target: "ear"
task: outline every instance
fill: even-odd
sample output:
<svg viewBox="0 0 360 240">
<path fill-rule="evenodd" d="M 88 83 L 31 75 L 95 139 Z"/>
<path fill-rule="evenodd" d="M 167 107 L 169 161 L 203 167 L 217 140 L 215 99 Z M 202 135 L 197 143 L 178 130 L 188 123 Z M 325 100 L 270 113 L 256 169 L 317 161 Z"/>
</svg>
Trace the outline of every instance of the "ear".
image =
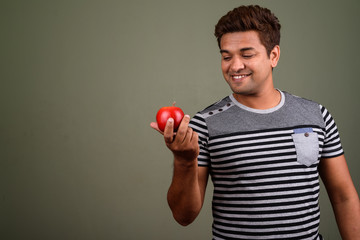
<svg viewBox="0 0 360 240">
<path fill-rule="evenodd" d="M 270 57 L 271 65 L 273 68 L 276 67 L 280 57 L 280 49 L 279 45 L 276 45 L 272 50 L 270 54 Z"/>
</svg>

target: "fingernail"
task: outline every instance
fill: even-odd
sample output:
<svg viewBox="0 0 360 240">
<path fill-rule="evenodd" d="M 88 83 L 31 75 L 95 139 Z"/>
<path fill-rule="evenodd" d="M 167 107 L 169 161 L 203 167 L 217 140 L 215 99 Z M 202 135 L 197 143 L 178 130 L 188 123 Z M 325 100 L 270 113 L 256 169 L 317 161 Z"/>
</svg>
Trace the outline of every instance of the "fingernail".
<svg viewBox="0 0 360 240">
<path fill-rule="evenodd" d="M 190 118 L 190 116 L 189 115 L 185 115 L 186 118 Z"/>
<path fill-rule="evenodd" d="M 173 123 L 174 121 L 174 119 L 173 118 L 169 118 L 168 121 L 168 122 Z"/>
</svg>

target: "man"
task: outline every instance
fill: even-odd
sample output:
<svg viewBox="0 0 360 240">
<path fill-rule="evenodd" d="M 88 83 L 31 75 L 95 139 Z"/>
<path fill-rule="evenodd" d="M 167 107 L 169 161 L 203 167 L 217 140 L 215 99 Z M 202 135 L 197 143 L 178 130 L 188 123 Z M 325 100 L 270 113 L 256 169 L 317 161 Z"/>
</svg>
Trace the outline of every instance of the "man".
<svg viewBox="0 0 360 240">
<path fill-rule="evenodd" d="M 319 175 L 323 180 L 332 204 L 342 239 L 360 239 L 360 209 L 359 198 L 349 173 L 335 122 L 326 108 L 314 102 L 274 89 L 272 71 L 277 65 L 280 55 L 280 23 L 270 10 L 256 6 L 241 6 L 234 9 L 221 18 L 215 28 L 215 32 L 222 57 L 221 66 L 224 78 L 231 88 L 233 94 L 197 113 L 191 121 L 189 115 L 185 116 L 175 136 L 172 129 L 173 119 L 169 120 L 163 133 L 166 145 L 174 154 L 174 170 L 173 177 L 168 193 L 168 202 L 174 217 L 181 225 L 188 225 L 197 217 L 203 204 L 209 174 L 214 184 L 213 203 L 213 239 L 323 239 L 319 233 L 320 212 L 318 200 L 319 194 Z M 159 131 L 156 123 L 151 123 L 152 127 Z"/>
</svg>

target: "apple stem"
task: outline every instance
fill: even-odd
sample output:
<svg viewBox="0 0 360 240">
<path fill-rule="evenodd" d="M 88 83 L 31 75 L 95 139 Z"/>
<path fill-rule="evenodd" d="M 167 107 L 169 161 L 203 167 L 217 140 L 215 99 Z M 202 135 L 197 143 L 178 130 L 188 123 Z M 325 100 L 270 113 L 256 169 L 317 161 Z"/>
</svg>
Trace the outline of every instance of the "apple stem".
<svg viewBox="0 0 360 240">
<path fill-rule="evenodd" d="M 173 106 L 175 106 L 176 102 L 175 100 L 172 105 Z"/>
</svg>

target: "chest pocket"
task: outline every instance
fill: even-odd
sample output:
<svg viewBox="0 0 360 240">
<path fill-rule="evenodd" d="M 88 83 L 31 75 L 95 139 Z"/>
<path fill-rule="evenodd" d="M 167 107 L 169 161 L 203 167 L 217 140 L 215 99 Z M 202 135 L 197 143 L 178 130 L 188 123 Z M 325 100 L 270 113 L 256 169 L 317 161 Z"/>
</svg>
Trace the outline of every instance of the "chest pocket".
<svg viewBox="0 0 360 240">
<path fill-rule="evenodd" d="M 315 163 L 318 159 L 319 149 L 318 134 L 314 132 L 306 131 L 304 132 L 300 130 L 301 131 L 293 131 L 295 132 L 292 136 L 296 151 L 298 163 L 303 164 L 309 167 L 310 166 Z"/>
</svg>

